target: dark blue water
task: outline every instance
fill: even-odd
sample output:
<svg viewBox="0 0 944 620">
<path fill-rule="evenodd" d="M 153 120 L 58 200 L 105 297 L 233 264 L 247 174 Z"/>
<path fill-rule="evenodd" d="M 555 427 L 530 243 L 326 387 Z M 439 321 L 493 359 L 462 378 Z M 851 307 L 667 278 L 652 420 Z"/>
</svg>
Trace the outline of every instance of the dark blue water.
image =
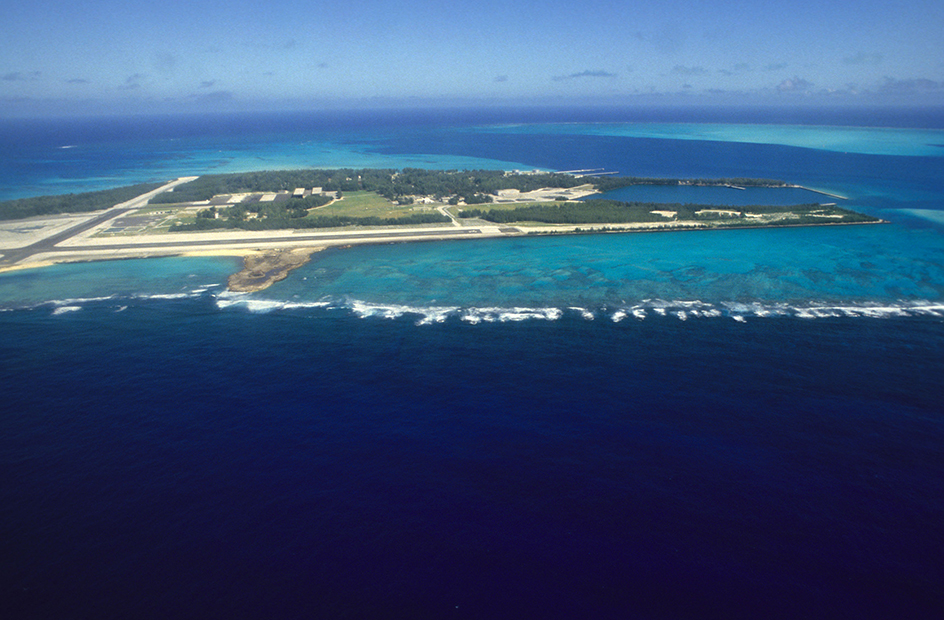
<svg viewBox="0 0 944 620">
<path fill-rule="evenodd" d="M 800 617 L 926 617 L 942 603 L 943 424 L 937 384 L 944 371 L 940 320 L 772 320 L 695 325 L 670 318 L 615 324 L 574 320 L 469 326 L 455 320 L 418 329 L 408 320 L 385 321 L 291 313 L 264 316 L 216 312 L 204 299 L 133 306 L 118 314 L 108 306 L 59 316 L 37 311 L 4 315 L 3 383 L 2 600 L 11 617 Z"/>
<path fill-rule="evenodd" d="M 941 158 L 854 154 L 779 145 L 605 136 L 476 132 L 475 123 L 574 120 L 560 111 L 479 114 L 454 112 L 411 116 L 229 117 L 208 124 L 179 118 L 43 123 L 15 130 L 36 137 L 29 155 L 74 152 L 70 163 L 10 156 L 35 188 L 90 186 L 201 166 L 241 165 L 312 140 L 345 153 L 448 166 L 458 156 L 564 169 L 598 166 L 644 176 L 759 176 L 824 187 L 850 195 L 850 206 L 891 219 L 884 226 L 516 239 L 330 250 L 264 293 L 237 298 L 220 292 L 234 259 L 177 258 L 60 266 L 0 276 L 0 617 L 19 618 L 933 618 L 944 608 L 944 408 L 939 393 L 944 370 L 944 230 L 931 215 L 944 209 Z M 772 118 L 766 111 L 696 112 L 675 120 L 835 123 L 828 114 Z M 935 126 L 932 111 L 860 118 L 887 126 Z M 627 120 L 624 112 L 600 111 L 591 120 Z M 18 176 L 3 166 L 5 185 Z"/>
</svg>

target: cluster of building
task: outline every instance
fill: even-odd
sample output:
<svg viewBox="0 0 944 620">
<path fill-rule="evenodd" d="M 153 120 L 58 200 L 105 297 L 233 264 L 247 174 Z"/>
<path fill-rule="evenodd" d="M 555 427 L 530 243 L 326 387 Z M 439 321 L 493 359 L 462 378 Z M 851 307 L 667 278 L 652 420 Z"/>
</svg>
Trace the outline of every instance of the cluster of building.
<svg viewBox="0 0 944 620">
<path fill-rule="evenodd" d="M 313 187 L 310 192 L 305 188 L 296 188 L 293 193 L 292 196 L 296 198 L 302 198 L 306 196 L 317 195 L 323 194 L 322 187 Z"/>
</svg>

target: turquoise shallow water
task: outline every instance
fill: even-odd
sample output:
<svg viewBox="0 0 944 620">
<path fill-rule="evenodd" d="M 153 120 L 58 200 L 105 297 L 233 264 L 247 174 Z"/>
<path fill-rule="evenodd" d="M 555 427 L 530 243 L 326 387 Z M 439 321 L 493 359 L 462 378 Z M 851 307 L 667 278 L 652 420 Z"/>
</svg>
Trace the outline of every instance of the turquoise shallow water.
<svg viewBox="0 0 944 620">
<path fill-rule="evenodd" d="M 121 300 L 191 296 L 225 286 L 226 278 L 240 267 L 240 260 L 228 257 L 192 258 L 168 258 L 138 259 L 62 264 L 36 269 L 23 270 L 0 274 L 0 306 L 8 308 L 29 307 L 46 304 L 56 307 L 77 308 L 86 301 L 113 299 L 118 304 Z"/>
<path fill-rule="evenodd" d="M 840 316 L 882 316 L 902 314 L 944 315 L 944 250 L 934 229 L 907 229 L 891 224 L 875 225 L 662 233 L 611 234 L 361 246 L 329 249 L 313 255 L 312 262 L 263 292 L 251 294 L 225 293 L 225 279 L 240 266 L 236 258 L 170 258 L 61 265 L 0 275 L 0 297 L 7 309 L 48 304 L 59 312 L 78 310 L 85 302 L 105 300 L 119 308 L 129 300 L 210 297 L 218 307 L 268 311 L 295 307 L 334 308 L 369 316 L 416 315 L 418 321 L 442 320 L 451 315 L 471 320 L 555 319 L 570 311 L 588 318 L 644 318 L 667 312 L 682 317 Z M 908 243 L 908 253 L 894 250 Z"/>
<path fill-rule="evenodd" d="M 693 316 L 734 316 L 816 312 L 822 315 L 889 311 L 944 310 L 944 255 L 936 234 L 928 231 L 901 231 L 890 225 L 638 234 L 614 234 L 361 247 L 323 252 L 288 279 L 259 294 L 231 297 L 249 307 L 266 308 L 268 302 L 348 304 L 362 312 L 380 314 L 410 311 L 428 315 L 451 308 L 460 315 L 475 318 L 470 309 L 530 309 L 543 317 L 557 317 L 556 311 L 577 309 L 612 318 L 629 313 L 640 319 L 664 309 Z M 907 240 L 912 244 L 909 256 L 887 249 Z"/>
<path fill-rule="evenodd" d="M 807 148 L 845 153 L 902 156 L 941 156 L 944 142 L 944 130 L 934 129 L 757 124 L 717 123 L 598 123 L 588 124 L 575 123 L 571 124 L 498 126 L 489 129 L 489 131 L 517 133 L 540 133 L 606 136 L 766 144 Z"/>
</svg>

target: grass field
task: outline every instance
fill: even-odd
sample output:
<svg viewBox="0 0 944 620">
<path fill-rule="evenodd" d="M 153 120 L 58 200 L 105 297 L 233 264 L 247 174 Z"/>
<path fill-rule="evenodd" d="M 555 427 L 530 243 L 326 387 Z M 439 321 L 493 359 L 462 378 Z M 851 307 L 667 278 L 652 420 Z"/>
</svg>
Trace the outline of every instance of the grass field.
<svg viewBox="0 0 944 620">
<path fill-rule="evenodd" d="M 368 217 L 372 216 L 388 218 L 395 218 L 410 215 L 419 211 L 433 210 L 436 206 L 430 205 L 396 205 L 374 192 L 363 191 L 345 193 L 341 199 L 323 207 L 315 208 L 310 211 L 310 216 L 331 215 L 362 217 Z"/>
<path fill-rule="evenodd" d="M 461 210 L 466 210 L 477 209 L 482 211 L 501 210 L 510 210 L 523 207 L 542 206 L 558 206 L 564 204 L 564 201 L 530 201 L 526 202 L 502 203 L 489 203 L 470 205 L 457 208 Z M 455 213 L 457 207 L 449 207 Z"/>
</svg>

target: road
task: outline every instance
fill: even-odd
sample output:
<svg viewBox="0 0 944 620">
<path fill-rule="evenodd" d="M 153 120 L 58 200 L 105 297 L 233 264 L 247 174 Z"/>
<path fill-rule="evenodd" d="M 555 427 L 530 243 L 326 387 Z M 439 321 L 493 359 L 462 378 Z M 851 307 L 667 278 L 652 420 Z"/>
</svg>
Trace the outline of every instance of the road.
<svg viewBox="0 0 944 620">
<path fill-rule="evenodd" d="M 451 220 L 453 226 L 457 227 L 461 227 L 461 224 L 453 214 L 448 211 L 445 206 L 441 206 L 437 208 L 441 214 L 447 217 Z"/>
<path fill-rule="evenodd" d="M 183 177 L 178 179 L 123 203 L 114 206 L 78 224 L 24 247 L 5 251 L 0 259 L 0 266 L 6 266 L 15 264 L 35 254 L 58 251 L 57 244 L 89 230 L 105 222 L 146 206 L 149 200 L 156 195 L 167 191 L 180 184 L 191 181 L 197 177 Z"/>
<path fill-rule="evenodd" d="M 93 252 L 102 251 L 147 249 L 167 249 L 212 246 L 232 246 L 262 244 L 269 245 L 288 242 L 292 242 L 298 245 L 316 245 L 325 241 L 339 241 L 349 240 L 354 243 L 361 240 L 430 237 L 452 237 L 481 234 L 483 230 L 472 228 L 453 229 L 439 228 L 419 231 L 400 231 L 390 230 L 313 236 L 309 237 L 297 234 L 251 238 L 242 238 L 138 243 L 60 247 L 48 248 L 44 252 Z"/>
</svg>

